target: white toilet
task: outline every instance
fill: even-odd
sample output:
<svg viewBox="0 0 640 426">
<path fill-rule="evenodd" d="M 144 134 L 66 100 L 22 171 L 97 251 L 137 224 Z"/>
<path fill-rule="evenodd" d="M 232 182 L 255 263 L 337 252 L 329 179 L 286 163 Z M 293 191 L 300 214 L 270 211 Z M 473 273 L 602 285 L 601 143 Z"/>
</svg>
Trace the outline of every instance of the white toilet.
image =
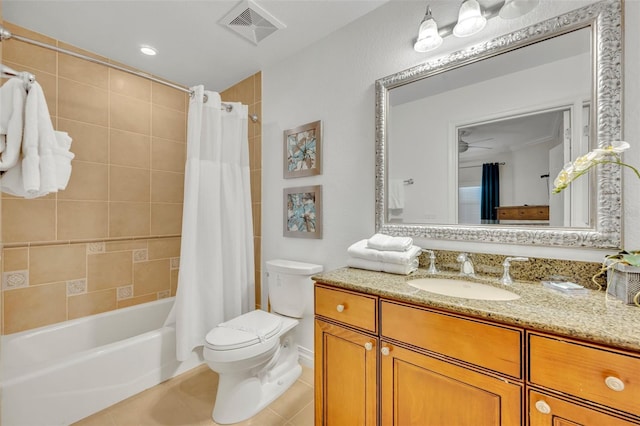
<svg viewBox="0 0 640 426">
<path fill-rule="evenodd" d="M 305 306 L 305 286 L 312 286 L 311 276 L 322 271 L 323 266 L 286 260 L 274 260 L 266 262 L 269 299 L 273 313 L 257 310 L 252 311 L 218 325 L 207 334 L 204 350 L 204 357 L 209 367 L 220 375 L 216 399 L 212 415 L 214 422 L 221 424 L 236 423 L 250 418 L 264 408 L 284 392 L 298 379 L 302 370 L 298 360 L 298 348 L 294 338 L 294 330 L 303 314 Z"/>
</svg>

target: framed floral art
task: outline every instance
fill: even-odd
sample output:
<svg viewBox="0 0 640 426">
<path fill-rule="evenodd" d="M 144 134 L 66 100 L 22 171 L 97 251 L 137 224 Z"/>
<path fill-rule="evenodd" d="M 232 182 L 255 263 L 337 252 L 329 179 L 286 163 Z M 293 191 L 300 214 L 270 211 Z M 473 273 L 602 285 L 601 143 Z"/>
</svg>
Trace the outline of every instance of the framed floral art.
<svg viewBox="0 0 640 426">
<path fill-rule="evenodd" d="M 321 121 L 316 121 L 295 128 L 284 131 L 284 178 L 291 178 L 316 175 L 321 174 L 321 159 L 322 137 Z"/>
<path fill-rule="evenodd" d="M 322 186 L 320 185 L 300 187 L 285 188 L 283 192 L 284 208 L 284 231 L 283 235 L 286 237 L 307 238 L 313 238 L 318 239 L 322 238 Z"/>
</svg>

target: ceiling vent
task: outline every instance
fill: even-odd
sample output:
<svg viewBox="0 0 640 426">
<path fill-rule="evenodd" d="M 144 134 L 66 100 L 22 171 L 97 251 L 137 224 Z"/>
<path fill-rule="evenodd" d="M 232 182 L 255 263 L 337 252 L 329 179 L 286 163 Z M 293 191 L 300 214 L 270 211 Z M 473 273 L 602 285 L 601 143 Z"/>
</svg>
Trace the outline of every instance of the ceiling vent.
<svg viewBox="0 0 640 426">
<path fill-rule="evenodd" d="M 265 38 L 279 29 L 287 27 L 266 11 L 251 0 L 244 0 L 223 18 L 220 23 L 249 40 L 256 45 Z"/>
</svg>

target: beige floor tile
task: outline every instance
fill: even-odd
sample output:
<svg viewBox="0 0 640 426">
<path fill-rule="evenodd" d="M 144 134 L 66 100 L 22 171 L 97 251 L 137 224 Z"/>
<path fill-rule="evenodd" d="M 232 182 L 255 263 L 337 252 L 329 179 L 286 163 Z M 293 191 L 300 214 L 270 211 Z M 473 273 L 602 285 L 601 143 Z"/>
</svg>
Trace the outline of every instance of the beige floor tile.
<svg viewBox="0 0 640 426">
<path fill-rule="evenodd" d="M 235 424 L 238 426 L 284 426 L 286 423 L 286 419 L 282 417 L 268 407 L 259 413 L 253 417 L 245 421 Z"/>
<path fill-rule="evenodd" d="M 109 410 L 104 410 L 97 413 L 79 421 L 73 424 L 73 426 L 118 426 L 114 421 L 108 411 Z"/>
<path fill-rule="evenodd" d="M 300 378 L 298 380 L 303 382 L 311 386 L 315 385 L 314 384 L 314 371 L 312 368 L 304 367 L 303 365 L 302 370 L 302 374 Z"/>
<path fill-rule="evenodd" d="M 314 426 L 314 414 L 315 416 L 314 407 L 314 402 L 312 401 L 297 414 L 291 419 L 287 425 L 296 426 Z"/>
<path fill-rule="evenodd" d="M 297 381 L 281 396 L 268 407 L 282 417 L 288 420 L 292 418 L 306 406 L 309 402 L 313 401 L 314 395 L 313 388 L 310 386 L 300 381 Z"/>
</svg>

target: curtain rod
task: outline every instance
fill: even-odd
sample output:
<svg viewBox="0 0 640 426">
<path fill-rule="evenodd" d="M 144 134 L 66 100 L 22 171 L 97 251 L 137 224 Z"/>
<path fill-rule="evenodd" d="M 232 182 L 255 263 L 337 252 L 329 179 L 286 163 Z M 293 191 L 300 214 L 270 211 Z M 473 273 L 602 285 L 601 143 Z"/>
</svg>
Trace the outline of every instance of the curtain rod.
<svg viewBox="0 0 640 426">
<path fill-rule="evenodd" d="M 470 166 L 465 166 L 459 167 L 459 169 L 472 168 L 478 167 L 482 167 L 484 165 L 474 165 Z M 498 165 L 502 165 L 500 166 L 507 164 L 504 162 L 499 162 Z"/>
<path fill-rule="evenodd" d="M 181 91 L 187 93 L 192 96 L 194 91 L 189 88 L 155 77 L 149 74 L 127 68 L 95 58 L 45 43 L 18 35 L 13 34 L 0 24 L 0 42 L 6 39 L 13 39 L 44 48 L 68 55 L 94 63 L 105 66 L 143 78 Z M 228 112 L 232 110 L 233 106 L 228 104 L 222 103 L 223 108 Z M 254 123 L 258 121 L 258 116 L 255 114 L 249 114 L 249 117 Z M 207 99 L 205 93 L 204 103 Z"/>
</svg>

